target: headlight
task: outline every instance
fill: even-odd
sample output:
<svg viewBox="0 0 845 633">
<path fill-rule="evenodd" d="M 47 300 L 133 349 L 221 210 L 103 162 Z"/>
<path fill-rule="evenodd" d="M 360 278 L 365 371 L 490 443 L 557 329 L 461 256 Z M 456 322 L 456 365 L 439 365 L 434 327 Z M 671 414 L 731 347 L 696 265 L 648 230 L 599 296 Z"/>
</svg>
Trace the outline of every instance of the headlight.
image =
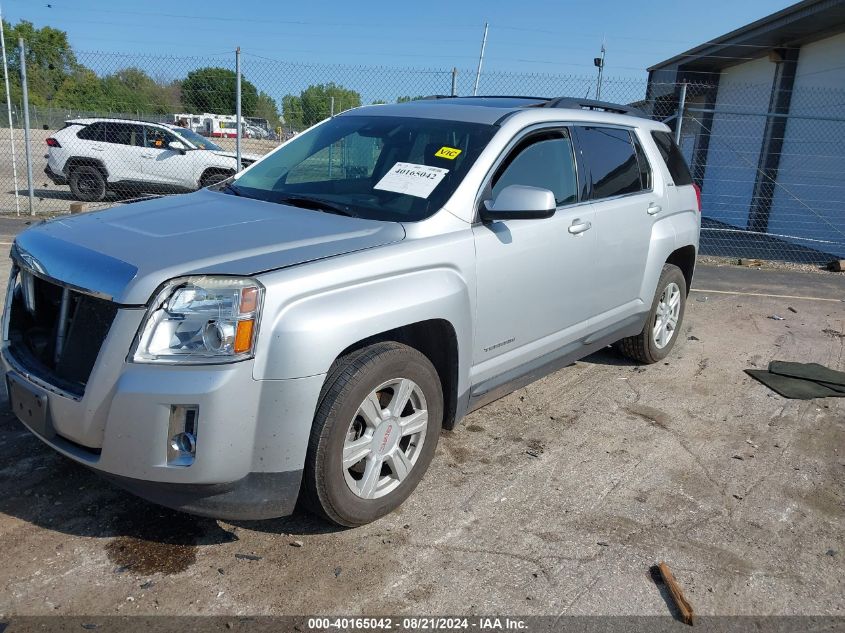
<svg viewBox="0 0 845 633">
<path fill-rule="evenodd" d="M 135 362 L 188 363 L 218 363 L 242 360 L 253 355 L 263 291 L 263 287 L 256 280 L 233 277 L 190 277 L 171 281 L 156 297 L 140 330 L 133 358 Z"/>
</svg>

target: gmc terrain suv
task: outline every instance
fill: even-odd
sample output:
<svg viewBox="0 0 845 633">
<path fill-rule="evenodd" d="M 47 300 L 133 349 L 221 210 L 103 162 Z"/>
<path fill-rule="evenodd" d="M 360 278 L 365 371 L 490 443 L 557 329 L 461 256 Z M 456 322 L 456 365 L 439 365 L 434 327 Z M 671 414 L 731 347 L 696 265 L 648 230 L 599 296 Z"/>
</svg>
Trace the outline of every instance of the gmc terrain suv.
<svg viewBox="0 0 845 633">
<path fill-rule="evenodd" d="M 84 201 L 102 201 L 110 190 L 122 195 L 145 192 L 151 193 L 192 191 L 225 180 L 236 173 L 236 156 L 189 129 L 167 124 L 117 119 L 74 119 L 66 122 L 65 126 L 46 140 L 48 147 L 46 174 L 55 184 L 69 186 L 75 198 Z M 252 155 L 241 155 L 242 166 L 248 166 L 260 157 Z"/>
<path fill-rule="evenodd" d="M 289 515 L 298 499 L 335 523 L 352 526 L 372 521 L 399 506 L 417 486 L 431 462 L 441 429 L 451 429 L 467 412 L 612 343 L 637 362 L 652 363 L 668 355 L 679 335 L 699 241 L 700 217 L 697 190 L 667 127 L 623 106 L 566 99 L 440 98 L 354 109 L 312 127 L 226 182 L 192 193 L 44 222 L 18 235 L 12 249 L 13 267 L 5 309 L 2 355 L 12 407 L 23 423 L 53 449 L 144 498 L 188 512 L 220 518 L 256 519 Z"/>
</svg>

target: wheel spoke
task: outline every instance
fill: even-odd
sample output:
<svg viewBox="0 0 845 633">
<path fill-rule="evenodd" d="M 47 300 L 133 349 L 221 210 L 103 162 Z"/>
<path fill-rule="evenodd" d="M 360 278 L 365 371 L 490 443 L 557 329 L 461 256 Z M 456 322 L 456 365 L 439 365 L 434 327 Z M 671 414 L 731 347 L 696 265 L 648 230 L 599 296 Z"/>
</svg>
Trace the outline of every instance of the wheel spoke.
<svg viewBox="0 0 845 633">
<path fill-rule="evenodd" d="M 372 391 L 358 409 L 360 413 L 369 427 L 374 428 L 381 422 L 383 418 L 382 409 L 376 393 Z"/>
<path fill-rule="evenodd" d="M 399 481 L 403 481 L 410 471 L 413 465 L 407 455 L 402 450 L 397 449 L 385 457 L 386 460 L 395 478 Z"/>
<path fill-rule="evenodd" d="M 675 310 L 677 306 L 679 306 L 681 298 L 680 292 L 673 292 L 671 296 L 669 301 L 669 305 L 670 309 Z"/>
<path fill-rule="evenodd" d="M 401 433 L 403 437 L 424 431 L 427 426 L 428 420 L 428 414 L 427 410 L 419 410 L 410 415 L 400 419 L 400 423 Z"/>
<path fill-rule="evenodd" d="M 383 458 L 374 455 L 367 460 L 363 476 L 359 483 L 359 487 L 360 495 L 365 498 L 373 498 L 379 481 L 381 477 L 381 469 Z"/>
<path fill-rule="evenodd" d="M 402 378 L 394 388 L 394 393 L 389 406 L 390 413 L 395 417 L 400 417 L 410 398 L 413 388 L 413 384 L 410 380 Z"/>
<path fill-rule="evenodd" d="M 344 468 L 348 469 L 359 462 L 370 454 L 372 439 L 365 435 L 353 441 L 348 441 L 344 444 L 343 455 L 343 464 Z"/>
</svg>

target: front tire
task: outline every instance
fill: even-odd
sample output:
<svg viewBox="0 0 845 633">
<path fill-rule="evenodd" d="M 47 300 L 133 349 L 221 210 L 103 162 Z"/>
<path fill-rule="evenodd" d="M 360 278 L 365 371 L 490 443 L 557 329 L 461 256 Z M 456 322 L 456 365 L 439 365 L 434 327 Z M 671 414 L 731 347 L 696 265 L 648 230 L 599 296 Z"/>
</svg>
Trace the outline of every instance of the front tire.
<svg viewBox="0 0 845 633">
<path fill-rule="evenodd" d="M 230 178 L 234 173 L 213 172 L 202 177 L 200 184 L 200 188 L 205 188 L 222 182 Z"/>
<path fill-rule="evenodd" d="M 87 202 L 97 202 L 101 201 L 105 198 L 107 189 L 105 177 L 99 169 L 92 166 L 84 165 L 72 168 L 69 178 L 69 186 L 74 196 L 79 200 Z"/>
<path fill-rule="evenodd" d="M 303 500 L 309 509 L 342 526 L 353 527 L 371 522 L 393 511 L 413 492 L 432 460 L 441 429 L 443 416 L 443 396 L 439 376 L 428 358 L 413 348 L 394 342 L 383 342 L 354 352 L 338 360 L 327 376 L 312 429 L 304 473 Z"/>
<path fill-rule="evenodd" d="M 665 358 L 675 345 L 682 324 L 687 294 L 686 280 L 682 272 L 676 265 L 664 264 L 648 317 L 641 333 L 621 340 L 618 345 L 619 350 L 627 357 L 644 364 L 653 364 Z"/>
</svg>

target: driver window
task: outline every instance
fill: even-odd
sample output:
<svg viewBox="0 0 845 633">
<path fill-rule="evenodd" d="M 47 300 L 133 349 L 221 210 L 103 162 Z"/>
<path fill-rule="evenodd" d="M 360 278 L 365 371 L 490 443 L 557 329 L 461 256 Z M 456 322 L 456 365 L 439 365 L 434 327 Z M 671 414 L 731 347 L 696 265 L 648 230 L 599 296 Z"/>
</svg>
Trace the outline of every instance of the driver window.
<svg viewBox="0 0 845 633">
<path fill-rule="evenodd" d="M 577 202 L 577 182 L 575 160 L 570 136 L 567 130 L 563 129 L 529 137 L 521 142 L 495 173 L 492 183 L 492 195 L 494 199 L 502 189 L 510 185 L 524 185 L 547 189 L 553 192 L 558 206 Z"/>
<path fill-rule="evenodd" d="M 146 139 L 145 146 L 148 148 L 162 149 L 163 150 L 168 148 L 169 143 L 177 140 L 176 137 L 159 128 L 145 127 L 145 133 Z"/>
</svg>

